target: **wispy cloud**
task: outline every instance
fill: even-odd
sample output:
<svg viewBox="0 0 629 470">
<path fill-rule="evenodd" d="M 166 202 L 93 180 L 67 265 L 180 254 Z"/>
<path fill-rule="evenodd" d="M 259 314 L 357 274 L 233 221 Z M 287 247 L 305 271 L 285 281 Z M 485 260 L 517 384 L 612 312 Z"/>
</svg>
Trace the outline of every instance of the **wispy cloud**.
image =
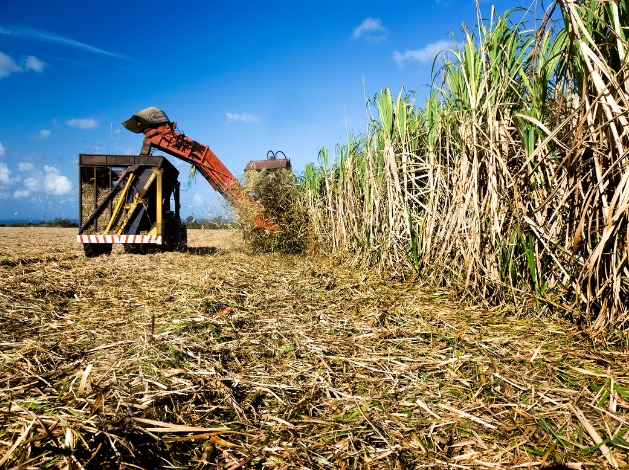
<svg viewBox="0 0 629 470">
<path fill-rule="evenodd" d="M 93 46 L 83 42 L 56 34 L 24 26 L 13 26 L 15 27 L 0 26 L 0 34 L 11 36 L 34 41 L 38 41 L 51 43 L 73 48 L 96 54 L 104 55 L 114 58 L 119 58 L 129 60 L 133 60 L 128 57 Z"/>
<path fill-rule="evenodd" d="M 407 61 L 424 63 L 427 62 L 432 62 L 439 53 L 449 48 L 451 44 L 446 40 L 442 40 L 429 44 L 425 47 L 413 50 L 408 50 L 402 53 L 397 51 L 394 51 L 393 58 L 400 67 L 403 67 Z"/>
<path fill-rule="evenodd" d="M 24 70 L 31 70 L 37 73 L 42 73 L 44 68 L 46 64 L 35 56 L 29 55 L 26 59 L 24 63 Z"/>
<path fill-rule="evenodd" d="M 9 56 L 0 51 L 0 78 L 4 78 L 12 73 L 21 71 L 21 67 Z"/>
<path fill-rule="evenodd" d="M 41 139 L 45 139 L 51 136 L 51 131 L 47 129 L 41 129 L 37 135 L 38 138 Z"/>
<path fill-rule="evenodd" d="M 99 124 L 97 120 L 93 118 L 86 118 L 82 119 L 74 118 L 66 121 L 66 125 L 72 127 L 76 127 L 82 129 L 92 129 L 97 128 Z"/>
<path fill-rule="evenodd" d="M 387 31 L 379 18 L 373 18 L 369 17 L 362 21 L 360 25 L 353 30 L 352 39 L 355 40 L 363 39 L 372 42 L 378 43 L 386 39 Z"/>
<path fill-rule="evenodd" d="M 1 141 L 0 144 L 0 157 L 3 157 L 6 153 L 6 149 L 3 145 Z"/>
<path fill-rule="evenodd" d="M 259 122 L 260 118 L 254 115 L 247 113 L 237 113 L 227 112 L 226 115 L 227 122 Z"/>
<path fill-rule="evenodd" d="M 24 59 L 21 64 L 17 62 L 10 56 L 0 51 L 0 79 L 8 76 L 13 73 L 32 71 L 39 73 L 42 73 L 46 64 L 33 55 L 29 56 Z"/>
</svg>

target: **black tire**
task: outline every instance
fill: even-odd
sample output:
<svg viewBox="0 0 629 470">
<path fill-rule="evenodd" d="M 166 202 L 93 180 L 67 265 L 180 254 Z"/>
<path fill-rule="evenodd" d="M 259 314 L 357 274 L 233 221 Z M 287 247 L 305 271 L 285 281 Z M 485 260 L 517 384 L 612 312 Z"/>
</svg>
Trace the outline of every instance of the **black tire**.
<svg viewBox="0 0 629 470">
<path fill-rule="evenodd" d="M 85 257 L 92 258 L 97 257 L 103 255 L 110 255 L 112 251 L 112 244 L 101 244 L 85 243 L 84 246 Z"/>
<path fill-rule="evenodd" d="M 185 224 L 182 224 L 180 218 L 171 212 L 165 218 L 163 223 L 162 238 L 162 251 L 187 251 L 187 230 Z"/>
<path fill-rule="evenodd" d="M 162 223 L 162 244 L 160 248 L 160 251 L 166 252 L 175 250 L 177 238 L 175 218 L 174 214 L 168 213 L 164 215 Z"/>
<path fill-rule="evenodd" d="M 187 245 L 187 228 L 185 224 L 180 224 L 179 238 L 177 246 L 177 251 L 182 252 L 186 252 L 188 248 Z"/>
<path fill-rule="evenodd" d="M 147 250 L 145 246 L 141 244 L 124 244 L 124 252 L 128 254 L 146 254 Z"/>
</svg>

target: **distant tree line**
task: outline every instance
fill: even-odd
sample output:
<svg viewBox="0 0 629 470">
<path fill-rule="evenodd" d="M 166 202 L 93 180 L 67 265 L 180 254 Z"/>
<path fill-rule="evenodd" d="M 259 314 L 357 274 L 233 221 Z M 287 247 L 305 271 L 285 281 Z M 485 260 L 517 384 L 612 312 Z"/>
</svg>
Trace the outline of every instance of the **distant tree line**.
<svg viewBox="0 0 629 470">
<path fill-rule="evenodd" d="M 23 227 L 50 227 L 73 228 L 78 228 L 78 223 L 66 218 L 56 218 L 51 221 L 42 221 L 34 222 L 30 221 L 26 222 L 22 221 L 10 222 L 6 222 L 0 223 L 0 226 L 4 227 L 8 226 Z"/>
<path fill-rule="evenodd" d="M 212 219 L 197 219 L 193 216 L 188 216 L 185 220 L 186 227 L 190 229 L 236 229 L 240 228 L 240 224 L 237 222 L 224 220 L 220 215 Z M 5 227 L 9 226 L 18 227 L 49 227 L 72 228 L 77 228 L 79 227 L 78 223 L 66 218 L 56 218 L 51 221 L 10 221 L 0 222 L 0 227 Z"/>
<path fill-rule="evenodd" d="M 198 219 L 191 215 L 186 218 L 184 222 L 188 229 L 236 229 L 240 228 L 240 224 L 237 222 L 224 220 L 220 215 L 215 217 L 212 219 Z"/>
</svg>

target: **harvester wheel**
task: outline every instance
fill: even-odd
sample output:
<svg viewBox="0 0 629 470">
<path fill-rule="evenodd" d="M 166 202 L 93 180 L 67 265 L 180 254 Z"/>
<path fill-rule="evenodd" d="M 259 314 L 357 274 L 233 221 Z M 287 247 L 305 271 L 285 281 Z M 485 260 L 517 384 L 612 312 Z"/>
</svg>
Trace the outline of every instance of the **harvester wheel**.
<svg viewBox="0 0 629 470">
<path fill-rule="evenodd" d="M 101 244 L 85 243 L 84 248 L 85 256 L 89 258 L 97 257 L 103 255 L 110 255 L 112 250 L 112 244 Z"/>
<path fill-rule="evenodd" d="M 162 251 L 187 251 L 187 233 L 185 225 L 181 223 L 180 218 L 173 213 L 169 213 L 165 218 L 163 225 L 162 236 L 163 238 Z"/>
<path fill-rule="evenodd" d="M 166 213 L 164 217 L 162 225 L 162 243 L 160 251 L 168 252 L 169 251 L 174 251 L 176 244 L 177 238 L 176 240 L 175 225 L 174 214 L 170 213 Z"/>
<path fill-rule="evenodd" d="M 144 254 L 148 251 L 147 250 L 145 246 L 141 244 L 124 244 L 124 252 L 128 254 Z"/>
<path fill-rule="evenodd" d="M 179 238 L 177 246 L 177 251 L 182 252 L 186 252 L 187 250 L 187 228 L 185 224 L 180 224 Z"/>
</svg>

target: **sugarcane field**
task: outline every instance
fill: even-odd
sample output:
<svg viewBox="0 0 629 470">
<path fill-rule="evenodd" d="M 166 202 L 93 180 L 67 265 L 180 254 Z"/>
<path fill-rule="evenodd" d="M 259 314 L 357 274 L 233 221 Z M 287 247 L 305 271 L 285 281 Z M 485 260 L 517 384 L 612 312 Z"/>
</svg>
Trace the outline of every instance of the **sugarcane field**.
<svg viewBox="0 0 629 470">
<path fill-rule="evenodd" d="M 481 469 L 629 469 L 629 10 L 627 1 L 555 0 L 524 11 L 497 12 L 493 7 L 476 25 L 464 25 L 449 49 L 435 58 L 429 100 L 417 103 L 413 92 L 385 89 L 367 99 L 368 121 L 364 135 L 351 135 L 334 149 L 323 148 L 301 172 L 281 150 L 249 163 L 242 178 L 233 175 L 208 146 L 183 133 L 161 108 L 150 107 L 135 113 L 121 125 L 144 138 L 140 155 L 79 153 L 78 227 L 0 226 L 0 468 L 27 469 Z M 180 211 L 180 186 L 197 173 L 233 207 L 233 222 L 208 227 L 188 225 Z M 186 174 L 154 149 L 191 165 Z"/>
</svg>

